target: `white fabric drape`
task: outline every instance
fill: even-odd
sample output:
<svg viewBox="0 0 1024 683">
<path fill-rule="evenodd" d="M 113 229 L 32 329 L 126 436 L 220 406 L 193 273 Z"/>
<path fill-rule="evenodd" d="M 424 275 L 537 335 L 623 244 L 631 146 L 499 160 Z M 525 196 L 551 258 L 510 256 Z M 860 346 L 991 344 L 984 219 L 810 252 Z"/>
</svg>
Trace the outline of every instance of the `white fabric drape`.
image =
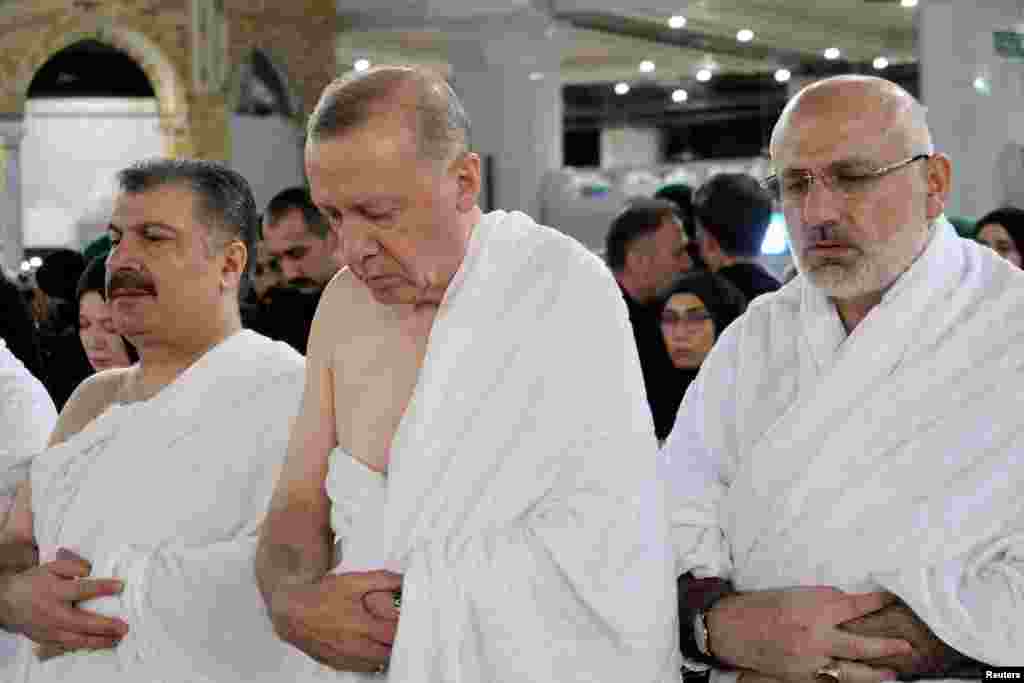
<svg viewBox="0 0 1024 683">
<path fill-rule="evenodd" d="M 742 590 L 800 585 L 831 585 L 850 591 L 885 589 L 895 592 L 948 644 L 975 659 L 995 665 L 1020 665 L 1024 659 L 1024 421 L 1018 415 L 1024 395 L 1024 274 L 975 243 L 959 238 L 945 219 L 939 219 L 926 250 L 847 339 L 833 305 L 801 276 L 776 294 L 759 299 L 720 339 L 684 400 L 675 429 L 662 452 L 662 471 L 672 491 L 672 522 L 678 572 L 730 576 Z"/>
<path fill-rule="evenodd" d="M 343 559 L 336 571 L 388 568 L 404 574 L 402 611 L 387 680 L 417 682 L 609 681 L 663 682 L 679 680 L 675 586 L 662 491 L 656 477 L 656 443 L 624 303 L 613 278 L 602 263 L 576 243 L 518 213 L 493 212 L 476 226 L 467 256 L 436 316 L 416 390 L 393 439 L 387 483 L 336 449 L 327 482 Z M 361 675 L 320 670 L 319 678 L 362 681 Z"/>
<path fill-rule="evenodd" d="M 13 499 L 18 484 L 27 479 L 31 459 L 44 449 L 57 420 L 57 413 L 54 403 L 42 383 L 30 373 L 8 348 L 4 340 L 0 337 L 0 520 L 5 519 Z M 9 680 L 8 670 L 13 664 L 17 642 L 14 636 L 0 632 L 0 680 Z"/>
<path fill-rule="evenodd" d="M 70 653 L 40 664 L 26 639 L 21 649 L 18 681 L 144 682 L 223 681 L 277 681 L 293 654 L 275 638 L 256 585 L 253 564 L 257 527 L 264 515 L 286 451 L 290 427 L 297 412 L 304 378 L 304 360 L 289 347 L 244 329 L 215 347 L 151 400 L 127 405 L 114 405 L 69 441 L 44 452 L 33 463 L 31 480 L 35 533 L 42 560 L 50 559 L 59 547 L 67 547 L 93 562 L 93 576 L 122 578 L 126 584 L 122 595 L 83 603 L 82 607 L 125 619 L 131 630 L 115 650 Z"/>
</svg>

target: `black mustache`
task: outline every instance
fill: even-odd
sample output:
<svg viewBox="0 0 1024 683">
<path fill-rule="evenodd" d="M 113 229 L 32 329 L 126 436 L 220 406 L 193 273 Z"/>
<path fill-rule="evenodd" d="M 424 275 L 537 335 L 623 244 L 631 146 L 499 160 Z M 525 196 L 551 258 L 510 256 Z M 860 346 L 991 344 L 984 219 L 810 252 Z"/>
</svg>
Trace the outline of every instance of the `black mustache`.
<svg viewBox="0 0 1024 683">
<path fill-rule="evenodd" d="M 107 286 L 107 295 L 108 301 L 118 290 L 132 290 L 143 291 L 147 293 L 155 295 L 156 291 L 155 286 L 150 279 L 141 273 L 130 270 L 120 270 L 113 273 L 108 277 Z"/>
</svg>

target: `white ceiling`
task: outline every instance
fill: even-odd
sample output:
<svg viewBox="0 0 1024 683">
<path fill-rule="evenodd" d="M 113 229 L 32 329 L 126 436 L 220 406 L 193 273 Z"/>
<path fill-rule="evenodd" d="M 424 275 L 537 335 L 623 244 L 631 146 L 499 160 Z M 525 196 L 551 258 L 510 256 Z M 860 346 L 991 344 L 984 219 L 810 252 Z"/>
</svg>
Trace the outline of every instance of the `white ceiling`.
<svg viewBox="0 0 1024 683">
<path fill-rule="evenodd" d="M 544 3 L 534 0 L 533 7 L 542 5 L 557 17 L 566 34 L 561 63 L 561 78 L 565 84 L 653 80 L 667 82 L 691 80 L 698 69 L 710 63 L 721 74 L 768 74 L 783 66 L 798 74 L 803 66 L 824 63 L 823 50 L 838 46 L 844 60 L 865 64 L 882 55 L 894 66 L 915 62 L 914 10 L 902 8 L 897 0 L 680 0 L 680 10 L 665 1 L 627 3 L 623 0 L 556 0 Z M 447 21 L 477 14 L 528 8 L 526 0 L 475 0 L 471 3 L 454 0 L 392 0 L 379 3 L 368 13 L 365 2 L 338 0 L 340 24 L 337 52 L 339 70 L 347 70 L 357 58 L 367 58 L 376 63 L 414 62 L 447 70 L 449 44 L 442 28 Z M 671 14 L 682 14 L 688 20 L 685 29 L 674 31 L 666 25 Z M 753 29 L 756 38 L 747 44 L 735 40 L 738 29 Z M 656 62 L 653 74 L 641 74 L 637 67 L 644 58 Z"/>
</svg>

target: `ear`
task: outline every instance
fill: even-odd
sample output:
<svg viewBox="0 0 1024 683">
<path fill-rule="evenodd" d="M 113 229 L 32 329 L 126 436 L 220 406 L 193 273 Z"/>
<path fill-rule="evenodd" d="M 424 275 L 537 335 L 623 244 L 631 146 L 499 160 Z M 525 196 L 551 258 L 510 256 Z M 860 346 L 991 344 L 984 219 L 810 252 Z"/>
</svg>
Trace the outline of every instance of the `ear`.
<svg viewBox="0 0 1024 683">
<path fill-rule="evenodd" d="M 242 275 L 245 271 L 248 260 L 248 252 L 244 243 L 240 240 L 231 240 L 223 249 L 222 257 L 223 261 L 221 268 L 221 291 L 232 290 L 238 290 L 240 286 Z"/>
<path fill-rule="evenodd" d="M 943 154 L 934 154 L 927 162 L 927 188 L 926 213 L 929 223 L 945 211 L 945 206 L 951 187 L 952 164 L 949 158 Z"/>
<path fill-rule="evenodd" d="M 481 160 L 477 153 L 467 152 L 460 155 L 452 164 L 452 172 L 455 176 L 457 184 L 456 204 L 459 211 L 465 213 L 471 211 L 477 206 L 481 189 Z"/>
</svg>

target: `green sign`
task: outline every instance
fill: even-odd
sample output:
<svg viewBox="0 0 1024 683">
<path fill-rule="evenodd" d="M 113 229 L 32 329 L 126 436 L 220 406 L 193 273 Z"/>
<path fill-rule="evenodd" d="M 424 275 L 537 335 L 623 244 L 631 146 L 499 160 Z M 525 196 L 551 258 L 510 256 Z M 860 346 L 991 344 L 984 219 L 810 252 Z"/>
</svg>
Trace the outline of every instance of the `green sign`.
<svg viewBox="0 0 1024 683">
<path fill-rule="evenodd" d="M 997 31 L 993 32 L 994 46 L 996 54 L 1006 59 L 1017 61 L 1024 61 L 1024 33 L 1020 33 L 1013 31 Z"/>
</svg>

